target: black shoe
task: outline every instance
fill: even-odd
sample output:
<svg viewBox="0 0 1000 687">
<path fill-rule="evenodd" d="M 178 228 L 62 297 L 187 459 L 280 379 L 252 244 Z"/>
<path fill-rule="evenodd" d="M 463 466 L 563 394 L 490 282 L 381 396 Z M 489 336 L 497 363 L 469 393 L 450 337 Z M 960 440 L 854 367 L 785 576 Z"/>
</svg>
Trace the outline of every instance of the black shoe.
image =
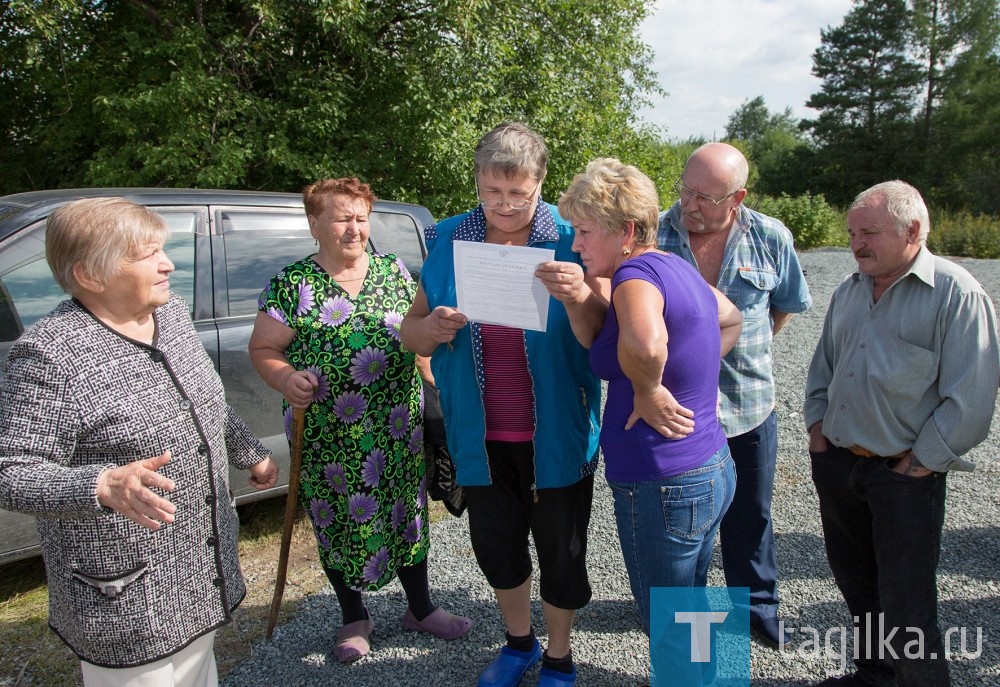
<svg viewBox="0 0 1000 687">
<path fill-rule="evenodd" d="M 751 632 L 759 640 L 766 645 L 774 649 L 785 649 L 790 648 L 791 642 L 791 633 L 781 627 L 779 618 L 774 617 L 751 621 Z"/>
</svg>

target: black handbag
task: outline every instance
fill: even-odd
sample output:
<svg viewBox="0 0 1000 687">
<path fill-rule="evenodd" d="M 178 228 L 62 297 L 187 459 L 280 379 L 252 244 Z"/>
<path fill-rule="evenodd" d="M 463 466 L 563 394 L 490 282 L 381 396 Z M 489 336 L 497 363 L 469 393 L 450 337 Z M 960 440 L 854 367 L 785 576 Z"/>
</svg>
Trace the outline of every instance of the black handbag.
<svg viewBox="0 0 1000 687">
<path fill-rule="evenodd" d="M 426 479 L 428 496 L 433 500 L 441 501 L 450 514 L 460 517 L 466 509 L 466 499 L 463 488 L 456 481 L 456 470 L 448 449 L 439 392 L 436 386 L 423 381 L 424 397 L 424 449 L 427 468 Z"/>
</svg>

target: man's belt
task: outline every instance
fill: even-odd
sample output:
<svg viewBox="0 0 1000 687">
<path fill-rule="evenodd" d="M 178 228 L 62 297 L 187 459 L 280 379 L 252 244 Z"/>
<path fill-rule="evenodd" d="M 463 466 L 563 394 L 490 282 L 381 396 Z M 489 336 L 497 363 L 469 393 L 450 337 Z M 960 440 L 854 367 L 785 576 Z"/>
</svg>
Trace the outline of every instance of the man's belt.
<svg viewBox="0 0 1000 687">
<path fill-rule="evenodd" d="M 904 451 L 898 454 L 889 456 L 882 456 L 870 450 L 858 445 L 853 445 L 845 448 L 856 456 L 867 458 L 884 458 L 892 460 L 901 459 L 906 456 L 909 451 Z"/>
</svg>

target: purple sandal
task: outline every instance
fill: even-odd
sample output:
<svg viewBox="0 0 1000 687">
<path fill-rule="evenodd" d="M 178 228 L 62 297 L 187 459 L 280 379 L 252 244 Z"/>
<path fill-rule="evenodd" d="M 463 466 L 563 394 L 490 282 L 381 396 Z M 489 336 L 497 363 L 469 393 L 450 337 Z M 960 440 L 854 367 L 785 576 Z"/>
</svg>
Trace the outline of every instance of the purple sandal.
<svg viewBox="0 0 1000 687">
<path fill-rule="evenodd" d="M 454 615 L 439 607 L 422 621 L 418 621 L 409 608 L 407 610 L 402 619 L 402 624 L 405 629 L 409 630 L 425 632 L 446 640 L 453 640 L 465 636 L 471 629 L 473 624 L 472 620 L 466 617 Z"/>
<path fill-rule="evenodd" d="M 353 622 L 343 626 L 338 633 L 337 641 L 334 647 L 334 655 L 340 663 L 350 663 L 359 659 L 369 653 L 370 649 L 369 637 L 373 631 L 374 625 L 370 615 L 367 619 Z"/>
</svg>

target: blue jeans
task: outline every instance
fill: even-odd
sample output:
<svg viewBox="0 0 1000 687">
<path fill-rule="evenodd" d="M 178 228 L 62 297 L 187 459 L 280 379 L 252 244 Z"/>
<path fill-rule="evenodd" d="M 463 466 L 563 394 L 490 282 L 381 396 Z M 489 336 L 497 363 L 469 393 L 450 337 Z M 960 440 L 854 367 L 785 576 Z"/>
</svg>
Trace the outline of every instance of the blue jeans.
<svg viewBox="0 0 1000 687">
<path fill-rule="evenodd" d="M 936 473 L 923 477 L 906 477 L 890 470 L 898 460 L 887 458 L 861 458 L 845 449 L 833 446 L 828 451 L 811 454 L 812 476 L 817 491 L 828 559 L 835 579 L 856 622 L 858 642 L 855 666 L 866 685 L 913 687 L 946 687 L 951 683 L 938 621 L 936 575 L 945 510 L 946 474 Z M 906 646 L 922 635 L 924 654 L 907 656 Z M 895 656 L 879 641 L 884 637 Z"/>
<path fill-rule="evenodd" d="M 777 564 L 771 512 L 777 453 L 777 430 L 776 415 L 774 411 L 756 428 L 728 440 L 737 475 L 737 486 L 733 501 L 722 522 L 719 535 L 723 566 L 727 587 L 749 587 L 751 623 L 778 616 Z"/>
<path fill-rule="evenodd" d="M 728 446 L 724 446 L 701 466 L 678 475 L 660 480 L 633 482 L 608 482 L 614 498 L 614 509 L 620 542 L 632 591 L 640 613 L 643 628 L 648 636 L 650 629 L 650 589 L 654 587 L 705 587 L 715 536 L 723 516 L 732 501 L 736 482 L 736 474 Z"/>
</svg>

